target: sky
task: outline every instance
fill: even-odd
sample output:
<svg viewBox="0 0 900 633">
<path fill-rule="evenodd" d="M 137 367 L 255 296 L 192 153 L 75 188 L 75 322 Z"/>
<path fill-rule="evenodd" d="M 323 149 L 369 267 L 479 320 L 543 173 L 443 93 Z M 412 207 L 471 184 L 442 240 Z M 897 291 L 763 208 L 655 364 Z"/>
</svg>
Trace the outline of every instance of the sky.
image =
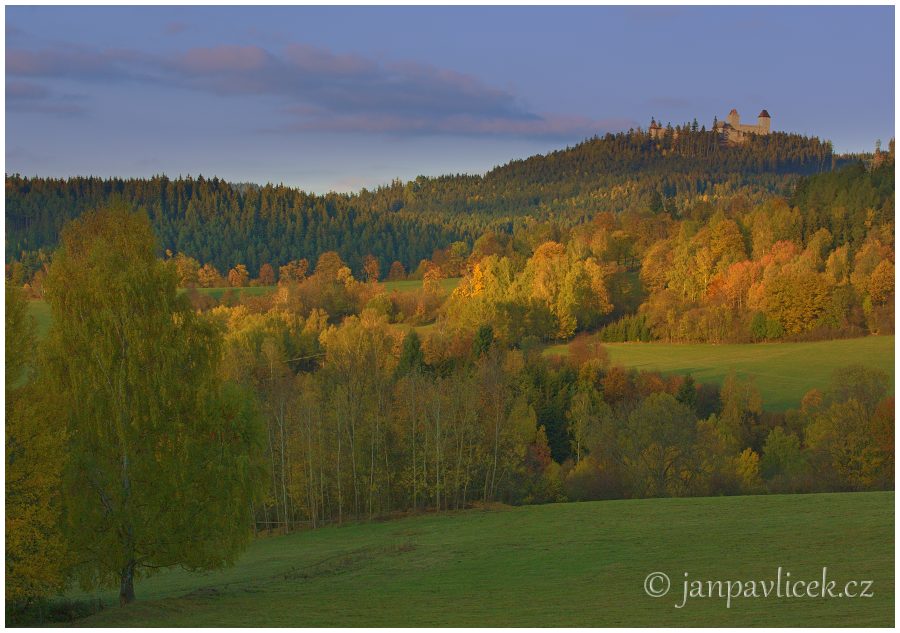
<svg viewBox="0 0 900 633">
<path fill-rule="evenodd" d="M 894 134 L 894 7 L 675 7 L 463 7 L 50 7 L 6 6 L 6 173 L 60 177 L 76 175 L 144 177 L 156 174 L 217 176 L 235 182 L 282 183 L 315 192 L 351 191 L 423 175 L 482 172 L 511 160 L 570 146 L 593 135 L 647 126 L 651 117 L 674 124 L 695 119 L 708 126 L 735 107 L 749 124 L 763 108 L 772 115 L 772 128 L 830 139 L 838 152 L 871 151 L 877 138 L 885 145 Z"/>
</svg>

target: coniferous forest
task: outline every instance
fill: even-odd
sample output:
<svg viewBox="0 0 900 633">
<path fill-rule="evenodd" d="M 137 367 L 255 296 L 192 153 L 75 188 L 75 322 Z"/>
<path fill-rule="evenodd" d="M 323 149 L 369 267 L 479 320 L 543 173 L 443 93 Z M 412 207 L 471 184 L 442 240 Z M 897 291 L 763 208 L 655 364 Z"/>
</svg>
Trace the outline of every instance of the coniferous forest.
<svg viewBox="0 0 900 633">
<path fill-rule="evenodd" d="M 718 135 L 686 124 L 669 130 L 659 141 L 640 131 L 595 137 L 571 148 L 508 163 L 481 176 L 423 177 L 349 195 L 332 193 L 320 196 L 278 185 L 234 185 L 215 178 L 169 178 L 161 176 L 146 180 L 85 178 L 55 179 L 6 176 L 7 225 L 6 258 L 21 260 L 31 274 L 58 243 L 61 226 L 81 213 L 119 199 L 148 214 L 161 249 L 184 254 L 224 271 L 242 263 L 254 277 L 266 262 L 276 268 L 300 257 L 314 262 L 323 252 L 336 251 L 355 273 L 362 273 L 364 254 L 376 256 L 385 272 L 395 260 L 411 271 L 436 251 L 460 240 L 470 245 L 487 230 L 510 233 L 535 221 L 551 223 L 565 231 L 601 212 L 640 212 L 680 217 L 698 201 L 739 195 L 752 204 L 772 193 L 788 194 L 798 176 L 830 171 L 848 161 L 834 155 L 828 142 L 780 132 L 738 146 L 724 145 Z"/>
</svg>

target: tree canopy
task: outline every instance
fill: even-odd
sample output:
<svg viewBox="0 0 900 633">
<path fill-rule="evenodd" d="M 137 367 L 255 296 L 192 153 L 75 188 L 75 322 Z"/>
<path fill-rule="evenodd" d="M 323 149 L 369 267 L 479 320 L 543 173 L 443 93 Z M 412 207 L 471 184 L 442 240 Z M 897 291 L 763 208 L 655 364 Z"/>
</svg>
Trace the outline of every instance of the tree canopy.
<svg viewBox="0 0 900 633">
<path fill-rule="evenodd" d="M 68 225 L 49 271 L 46 290 L 54 321 L 44 347 L 39 379 L 53 417 L 43 422 L 67 428 L 66 459 L 62 488 L 64 525 L 77 567 L 73 570 L 85 587 L 119 583 L 121 602 L 134 600 L 134 576 L 177 565 L 190 569 L 212 568 L 230 562 L 249 540 L 248 521 L 258 488 L 259 468 L 255 458 L 262 442 L 252 399 L 220 380 L 221 336 L 212 323 L 191 309 L 185 297 L 178 296 L 175 270 L 156 257 L 156 242 L 146 216 L 117 207 L 86 213 Z"/>
</svg>

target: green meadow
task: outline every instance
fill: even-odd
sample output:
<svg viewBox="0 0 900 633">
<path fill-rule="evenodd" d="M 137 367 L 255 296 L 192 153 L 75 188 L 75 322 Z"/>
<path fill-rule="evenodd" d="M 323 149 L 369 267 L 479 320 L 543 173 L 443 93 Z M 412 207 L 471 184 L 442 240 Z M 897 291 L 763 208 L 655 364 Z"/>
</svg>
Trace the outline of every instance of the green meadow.
<svg viewBox="0 0 900 633">
<path fill-rule="evenodd" d="M 29 312 L 35 320 L 35 326 L 38 339 L 43 339 L 46 335 L 50 327 L 52 320 L 49 304 L 43 300 L 30 300 L 28 303 Z"/>
<path fill-rule="evenodd" d="M 652 370 L 668 373 L 690 374 L 699 382 L 721 383 L 731 371 L 743 379 L 752 379 L 761 392 L 766 409 L 776 411 L 797 407 L 808 389 L 826 387 L 836 369 L 853 364 L 860 364 L 881 369 L 887 372 L 893 385 L 894 367 L 894 336 L 871 336 L 863 338 L 797 343 L 725 344 L 604 343 L 612 363 L 640 370 Z M 568 345 L 550 346 L 543 352 L 548 355 L 564 355 L 568 353 Z"/>
<path fill-rule="evenodd" d="M 231 291 L 238 297 L 251 297 L 264 295 L 274 291 L 276 286 L 249 286 L 238 288 L 227 287 L 205 288 L 196 288 L 200 293 L 205 294 L 219 301 L 225 293 Z"/>
<path fill-rule="evenodd" d="M 891 626 L 894 622 L 894 494 L 887 492 L 605 501 L 468 511 L 322 529 L 256 540 L 232 568 L 204 574 L 171 571 L 137 582 L 137 602 L 123 609 L 117 606 L 113 591 L 100 596 L 107 608 L 78 623 L 89 626 L 685 626 Z M 692 598 L 682 607 L 684 574 L 699 581 L 774 581 L 779 567 L 794 581 L 820 580 L 824 566 L 837 594 L 851 581 L 872 581 L 872 598 L 735 598 L 729 608 L 724 598 Z M 672 579 L 669 594 L 652 599 L 644 591 L 644 579 L 652 572 L 664 572 Z"/>
<path fill-rule="evenodd" d="M 400 292 L 407 291 L 414 291 L 422 288 L 422 280 L 403 280 L 399 281 L 388 281 L 381 283 L 387 291 L 396 291 Z M 457 277 L 448 277 L 440 280 L 440 284 L 443 289 L 451 291 L 459 284 L 461 278 Z"/>
</svg>

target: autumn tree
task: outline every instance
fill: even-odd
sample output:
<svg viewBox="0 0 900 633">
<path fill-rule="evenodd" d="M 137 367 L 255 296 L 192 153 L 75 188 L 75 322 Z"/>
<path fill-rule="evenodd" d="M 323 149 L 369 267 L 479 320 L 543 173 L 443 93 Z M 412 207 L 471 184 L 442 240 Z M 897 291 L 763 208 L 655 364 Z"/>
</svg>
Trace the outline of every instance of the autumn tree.
<svg viewBox="0 0 900 633">
<path fill-rule="evenodd" d="M 669 241 L 665 240 L 656 241 L 647 251 L 642 261 L 640 277 L 645 287 L 652 291 L 660 291 L 666 288 L 673 263 L 672 247 Z"/>
<path fill-rule="evenodd" d="M 886 259 L 881 261 L 875 268 L 871 275 L 868 287 L 869 295 L 873 303 L 878 304 L 883 304 L 894 296 L 894 288 L 895 270 L 892 262 Z"/>
<path fill-rule="evenodd" d="M 380 276 L 380 264 L 378 259 L 370 254 L 363 258 L 363 269 L 367 282 L 372 283 L 378 281 Z"/>
<path fill-rule="evenodd" d="M 195 286 L 199 283 L 199 277 L 200 265 L 197 260 L 182 253 L 178 253 L 171 260 L 175 266 L 178 276 L 178 282 L 180 287 L 185 288 Z"/>
<path fill-rule="evenodd" d="M 467 327 L 476 328 L 482 325 L 496 322 L 500 306 L 505 302 L 511 300 L 511 286 L 515 277 L 515 272 L 509 259 L 490 255 L 473 264 L 470 271 L 454 290 L 446 304 L 446 311 L 454 322 Z"/>
<path fill-rule="evenodd" d="M 336 457 L 340 471 L 342 463 L 349 466 L 349 472 L 338 472 L 340 480 L 345 485 L 338 489 L 339 521 L 343 519 L 344 505 L 357 519 L 365 512 L 370 518 L 383 501 L 381 469 L 386 439 L 385 411 L 389 401 L 389 391 L 387 386 L 394 371 L 393 358 L 389 351 L 394 342 L 389 334 L 386 321 L 383 317 L 365 310 L 359 317 L 353 316 L 346 318 L 341 326 L 329 328 L 320 336 L 326 353 L 323 369 L 331 417 L 338 440 Z"/>
<path fill-rule="evenodd" d="M 402 263 L 396 260 L 392 262 L 388 275 L 387 279 L 390 281 L 397 281 L 406 279 L 406 271 Z"/>
<path fill-rule="evenodd" d="M 779 322 L 788 334 L 796 334 L 810 329 L 815 326 L 827 310 L 831 298 L 829 288 L 823 277 L 816 273 L 805 271 L 780 274 L 768 282 L 765 289 L 766 312 Z"/>
<path fill-rule="evenodd" d="M 279 268 L 279 283 L 285 283 L 298 282 L 304 279 L 309 269 L 309 263 L 307 259 L 292 260 Z"/>
<path fill-rule="evenodd" d="M 251 503 L 258 489 L 260 431 L 251 396 L 220 380 L 220 336 L 217 329 L 190 308 L 187 298 L 178 295 L 176 273 L 155 257 L 156 243 L 146 216 L 118 207 L 85 214 L 65 228 L 47 280 L 47 294 L 53 318 L 39 372 L 39 385 L 57 422 L 68 430 L 62 500 L 65 532 L 76 562 L 74 572 L 84 588 L 117 584 L 122 605 L 134 600 L 134 578 L 171 566 L 206 570 L 232 562 L 248 541 Z"/>
<path fill-rule="evenodd" d="M 238 264 L 228 272 L 228 284 L 232 287 L 243 287 L 247 286 L 249 279 L 249 273 L 245 265 L 241 264 Z"/>
<path fill-rule="evenodd" d="M 429 293 L 439 293 L 441 288 L 440 282 L 444 277 L 443 271 L 437 266 L 429 266 L 424 272 L 422 276 L 422 287 L 424 292 Z"/>
<path fill-rule="evenodd" d="M 200 286 L 205 288 L 220 287 L 224 285 L 225 281 L 221 274 L 213 265 L 206 263 L 198 271 L 198 282 Z"/>
<path fill-rule="evenodd" d="M 272 286 L 275 282 L 275 276 L 273 267 L 268 263 L 264 263 L 260 268 L 258 280 L 261 286 Z"/>
<path fill-rule="evenodd" d="M 345 265 L 339 254 L 334 251 L 328 251 L 321 254 L 316 264 L 315 271 L 315 275 L 320 277 L 325 281 L 333 281 L 338 279 L 339 272 Z"/>
</svg>

